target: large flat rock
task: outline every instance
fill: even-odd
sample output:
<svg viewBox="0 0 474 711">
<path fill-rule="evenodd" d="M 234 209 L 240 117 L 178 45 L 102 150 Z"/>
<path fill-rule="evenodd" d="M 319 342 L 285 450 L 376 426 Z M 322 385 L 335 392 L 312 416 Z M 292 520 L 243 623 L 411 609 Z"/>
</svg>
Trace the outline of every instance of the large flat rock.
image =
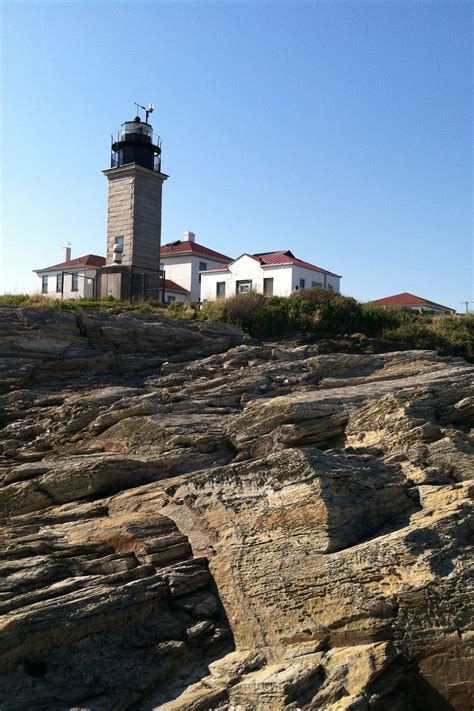
<svg viewBox="0 0 474 711">
<path fill-rule="evenodd" d="M 317 345 L 246 344 L 239 329 L 211 323 L 172 322 L 147 314 L 1 308 L 0 501 L 2 545 L 0 555 L 0 692 L 2 709 L 185 710 L 245 711 L 301 708 L 333 711 L 430 709 L 468 711 L 472 696 L 472 490 L 474 475 L 474 367 L 458 358 L 444 358 L 431 351 L 319 355 Z"/>
</svg>

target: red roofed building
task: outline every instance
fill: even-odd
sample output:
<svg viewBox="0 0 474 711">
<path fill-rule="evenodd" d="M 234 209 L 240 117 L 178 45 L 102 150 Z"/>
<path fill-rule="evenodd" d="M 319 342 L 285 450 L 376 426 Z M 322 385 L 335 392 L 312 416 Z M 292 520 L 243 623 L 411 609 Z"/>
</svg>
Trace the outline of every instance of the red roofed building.
<svg viewBox="0 0 474 711">
<path fill-rule="evenodd" d="M 456 310 L 451 308 L 409 293 L 405 292 L 395 295 L 371 301 L 368 303 L 378 306 L 394 306 L 402 308 L 408 308 L 417 312 L 437 315 L 438 314 L 454 314 Z"/>
<path fill-rule="evenodd" d="M 71 260 L 71 248 L 67 246 L 64 250 L 64 261 L 42 269 L 34 270 L 40 279 L 40 292 L 52 298 L 64 299 L 85 298 L 92 298 L 95 294 L 95 281 L 97 274 L 97 270 L 106 264 L 106 260 L 103 256 L 89 254 Z M 180 285 L 169 279 L 165 279 L 165 301 L 171 302 L 176 301 L 185 302 L 190 299 L 190 292 Z"/>
<path fill-rule="evenodd" d="M 336 292 L 340 291 L 340 275 L 295 257 L 290 250 L 250 254 L 244 254 L 235 260 L 230 261 L 226 264 L 216 265 L 201 274 L 201 297 L 203 301 L 226 297 L 239 293 L 245 293 L 253 290 L 268 295 L 286 296 L 300 289 L 318 287 L 330 289 Z"/>
<path fill-rule="evenodd" d="M 164 270 L 166 279 L 170 279 L 183 288 L 188 292 L 190 300 L 196 302 L 200 300 L 200 293 L 201 273 L 214 267 L 223 265 L 231 261 L 231 258 L 196 242 L 194 232 L 185 232 L 183 240 L 179 240 L 161 246 L 160 255 L 160 268 Z M 167 297 L 168 301 L 176 300 Z"/>
<path fill-rule="evenodd" d="M 190 300 L 190 293 L 185 289 L 171 280 L 165 278 L 165 300 L 169 303 L 175 301 L 182 302 L 186 302 Z"/>
<path fill-rule="evenodd" d="M 65 247 L 62 262 L 40 269 L 34 270 L 40 280 L 39 290 L 43 294 L 53 298 L 70 299 L 94 296 L 94 284 L 97 268 L 103 267 L 106 262 L 105 258 L 98 255 L 89 254 L 71 260 L 71 247 Z"/>
</svg>

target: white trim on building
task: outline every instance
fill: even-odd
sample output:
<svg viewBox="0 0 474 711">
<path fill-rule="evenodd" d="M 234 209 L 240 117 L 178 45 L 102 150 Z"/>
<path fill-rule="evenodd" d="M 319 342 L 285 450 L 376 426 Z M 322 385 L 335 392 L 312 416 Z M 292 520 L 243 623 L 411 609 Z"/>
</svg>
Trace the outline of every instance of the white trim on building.
<svg viewBox="0 0 474 711">
<path fill-rule="evenodd" d="M 245 293 L 251 290 L 268 295 L 287 296 L 300 289 L 316 287 L 327 288 L 336 292 L 340 291 L 340 276 L 297 259 L 290 253 L 276 252 L 263 255 L 253 255 L 243 254 L 236 260 L 227 265 L 209 270 L 201 274 L 201 297 L 203 301 L 207 301 L 232 296 L 238 293 Z M 281 260 L 281 263 L 271 263 L 272 259 Z M 264 263 L 266 259 L 270 263 Z"/>
</svg>

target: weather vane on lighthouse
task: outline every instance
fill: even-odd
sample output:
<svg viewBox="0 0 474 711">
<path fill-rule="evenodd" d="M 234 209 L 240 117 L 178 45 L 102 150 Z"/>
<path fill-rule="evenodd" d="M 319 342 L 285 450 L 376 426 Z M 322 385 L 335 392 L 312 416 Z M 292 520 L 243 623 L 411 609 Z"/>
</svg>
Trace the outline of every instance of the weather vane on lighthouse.
<svg viewBox="0 0 474 711">
<path fill-rule="evenodd" d="M 137 107 L 137 115 L 139 109 L 141 109 L 146 112 L 145 113 L 146 118 L 145 123 L 147 123 L 148 125 L 148 120 L 149 114 L 153 113 L 154 109 L 154 108 L 153 104 L 149 103 L 147 108 L 141 105 L 136 102 L 134 102 L 136 107 Z"/>
</svg>

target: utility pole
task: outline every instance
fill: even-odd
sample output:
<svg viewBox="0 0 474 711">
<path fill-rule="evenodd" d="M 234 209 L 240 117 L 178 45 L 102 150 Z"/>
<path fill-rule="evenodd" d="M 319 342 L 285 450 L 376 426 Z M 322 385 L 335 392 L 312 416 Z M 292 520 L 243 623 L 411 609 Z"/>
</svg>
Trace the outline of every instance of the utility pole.
<svg viewBox="0 0 474 711">
<path fill-rule="evenodd" d="M 469 305 L 474 303 L 473 301 L 469 301 L 467 300 L 462 302 L 465 306 L 465 313 L 468 314 L 469 314 Z"/>
</svg>

